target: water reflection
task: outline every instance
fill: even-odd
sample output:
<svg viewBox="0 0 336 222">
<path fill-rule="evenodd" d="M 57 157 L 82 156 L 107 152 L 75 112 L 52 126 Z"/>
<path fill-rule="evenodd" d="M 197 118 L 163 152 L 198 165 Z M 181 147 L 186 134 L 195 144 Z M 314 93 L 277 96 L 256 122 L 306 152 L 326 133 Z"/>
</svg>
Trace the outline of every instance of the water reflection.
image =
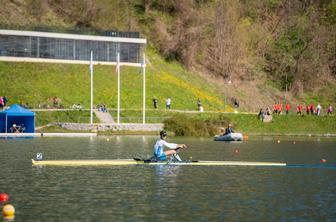
<svg viewBox="0 0 336 222">
<path fill-rule="evenodd" d="M 121 146 L 122 137 L 121 136 L 117 136 L 115 137 L 116 139 L 116 143 L 114 143 L 118 146 Z"/>
<path fill-rule="evenodd" d="M 181 166 L 173 165 L 155 165 L 155 170 L 156 178 L 163 178 L 170 179 L 170 181 L 175 181 L 178 176 L 179 173 L 181 169 Z"/>
<path fill-rule="evenodd" d="M 147 146 L 148 144 L 148 139 L 147 138 L 149 137 L 145 136 L 142 136 L 142 140 L 143 144 Z"/>
<path fill-rule="evenodd" d="M 3 222 L 11 222 L 15 221 L 15 217 L 14 216 L 12 217 L 3 217 Z"/>
<path fill-rule="evenodd" d="M 161 165 L 155 165 L 155 199 L 160 200 L 168 198 L 174 198 L 178 195 L 179 189 L 178 183 L 179 175 L 179 174 L 181 170 L 181 166 Z"/>
</svg>

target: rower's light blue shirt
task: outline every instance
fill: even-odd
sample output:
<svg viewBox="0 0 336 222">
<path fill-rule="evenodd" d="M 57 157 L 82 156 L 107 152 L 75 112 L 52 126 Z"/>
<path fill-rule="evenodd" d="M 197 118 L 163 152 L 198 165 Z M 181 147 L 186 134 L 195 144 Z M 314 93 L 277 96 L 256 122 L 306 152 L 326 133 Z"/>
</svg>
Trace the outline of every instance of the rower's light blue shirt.
<svg viewBox="0 0 336 222">
<path fill-rule="evenodd" d="M 154 155 L 157 157 L 163 156 L 164 154 L 164 147 L 166 147 L 170 149 L 174 149 L 178 148 L 178 145 L 174 143 L 169 143 L 162 139 L 161 139 L 157 141 L 154 146 Z"/>
</svg>

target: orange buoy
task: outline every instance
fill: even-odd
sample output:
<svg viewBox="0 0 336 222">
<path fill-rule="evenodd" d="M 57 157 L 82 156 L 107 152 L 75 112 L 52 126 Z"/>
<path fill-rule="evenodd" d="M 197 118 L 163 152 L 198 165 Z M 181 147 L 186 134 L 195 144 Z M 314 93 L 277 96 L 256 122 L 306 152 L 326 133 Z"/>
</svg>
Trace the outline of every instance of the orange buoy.
<svg viewBox="0 0 336 222">
<path fill-rule="evenodd" d="M 243 140 L 248 140 L 249 136 L 248 138 L 248 135 L 243 135 Z"/>
<path fill-rule="evenodd" d="M 9 197 L 7 193 L 1 193 L 0 196 L 0 202 L 7 202 L 9 198 Z"/>
</svg>

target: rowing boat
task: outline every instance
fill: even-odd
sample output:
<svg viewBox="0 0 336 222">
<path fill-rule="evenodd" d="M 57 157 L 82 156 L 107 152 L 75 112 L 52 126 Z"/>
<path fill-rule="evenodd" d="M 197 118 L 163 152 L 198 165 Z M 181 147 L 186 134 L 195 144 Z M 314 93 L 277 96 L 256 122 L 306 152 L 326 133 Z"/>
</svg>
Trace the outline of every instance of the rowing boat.
<svg viewBox="0 0 336 222">
<path fill-rule="evenodd" d="M 202 160 L 196 161 L 180 161 L 182 162 L 170 161 L 149 162 L 142 160 L 129 159 L 95 160 L 45 160 L 37 161 L 32 159 L 32 165 L 35 166 L 94 166 L 110 166 L 133 165 L 186 165 L 195 166 L 199 165 L 206 166 L 286 166 L 286 163 L 268 162 L 259 162 L 237 161 L 200 161 Z"/>
</svg>

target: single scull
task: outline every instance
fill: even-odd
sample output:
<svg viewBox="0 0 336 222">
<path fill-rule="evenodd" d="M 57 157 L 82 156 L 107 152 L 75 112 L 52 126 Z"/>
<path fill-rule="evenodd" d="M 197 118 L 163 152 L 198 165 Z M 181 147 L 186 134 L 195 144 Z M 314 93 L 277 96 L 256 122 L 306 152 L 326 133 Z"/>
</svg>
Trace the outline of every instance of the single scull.
<svg viewBox="0 0 336 222">
<path fill-rule="evenodd" d="M 107 160 L 109 159 L 103 160 L 44 160 L 38 161 L 32 159 L 32 165 L 35 166 L 45 166 L 43 165 L 50 166 L 109 166 L 132 165 L 180 165 L 201 166 L 199 165 L 206 166 L 286 166 L 286 163 L 272 162 L 259 162 L 237 161 L 200 161 L 202 160 L 196 161 L 180 161 L 182 162 L 174 161 L 169 161 L 149 162 L 144 160 L 136 159 L 117 159 Z"/>
</svg>

